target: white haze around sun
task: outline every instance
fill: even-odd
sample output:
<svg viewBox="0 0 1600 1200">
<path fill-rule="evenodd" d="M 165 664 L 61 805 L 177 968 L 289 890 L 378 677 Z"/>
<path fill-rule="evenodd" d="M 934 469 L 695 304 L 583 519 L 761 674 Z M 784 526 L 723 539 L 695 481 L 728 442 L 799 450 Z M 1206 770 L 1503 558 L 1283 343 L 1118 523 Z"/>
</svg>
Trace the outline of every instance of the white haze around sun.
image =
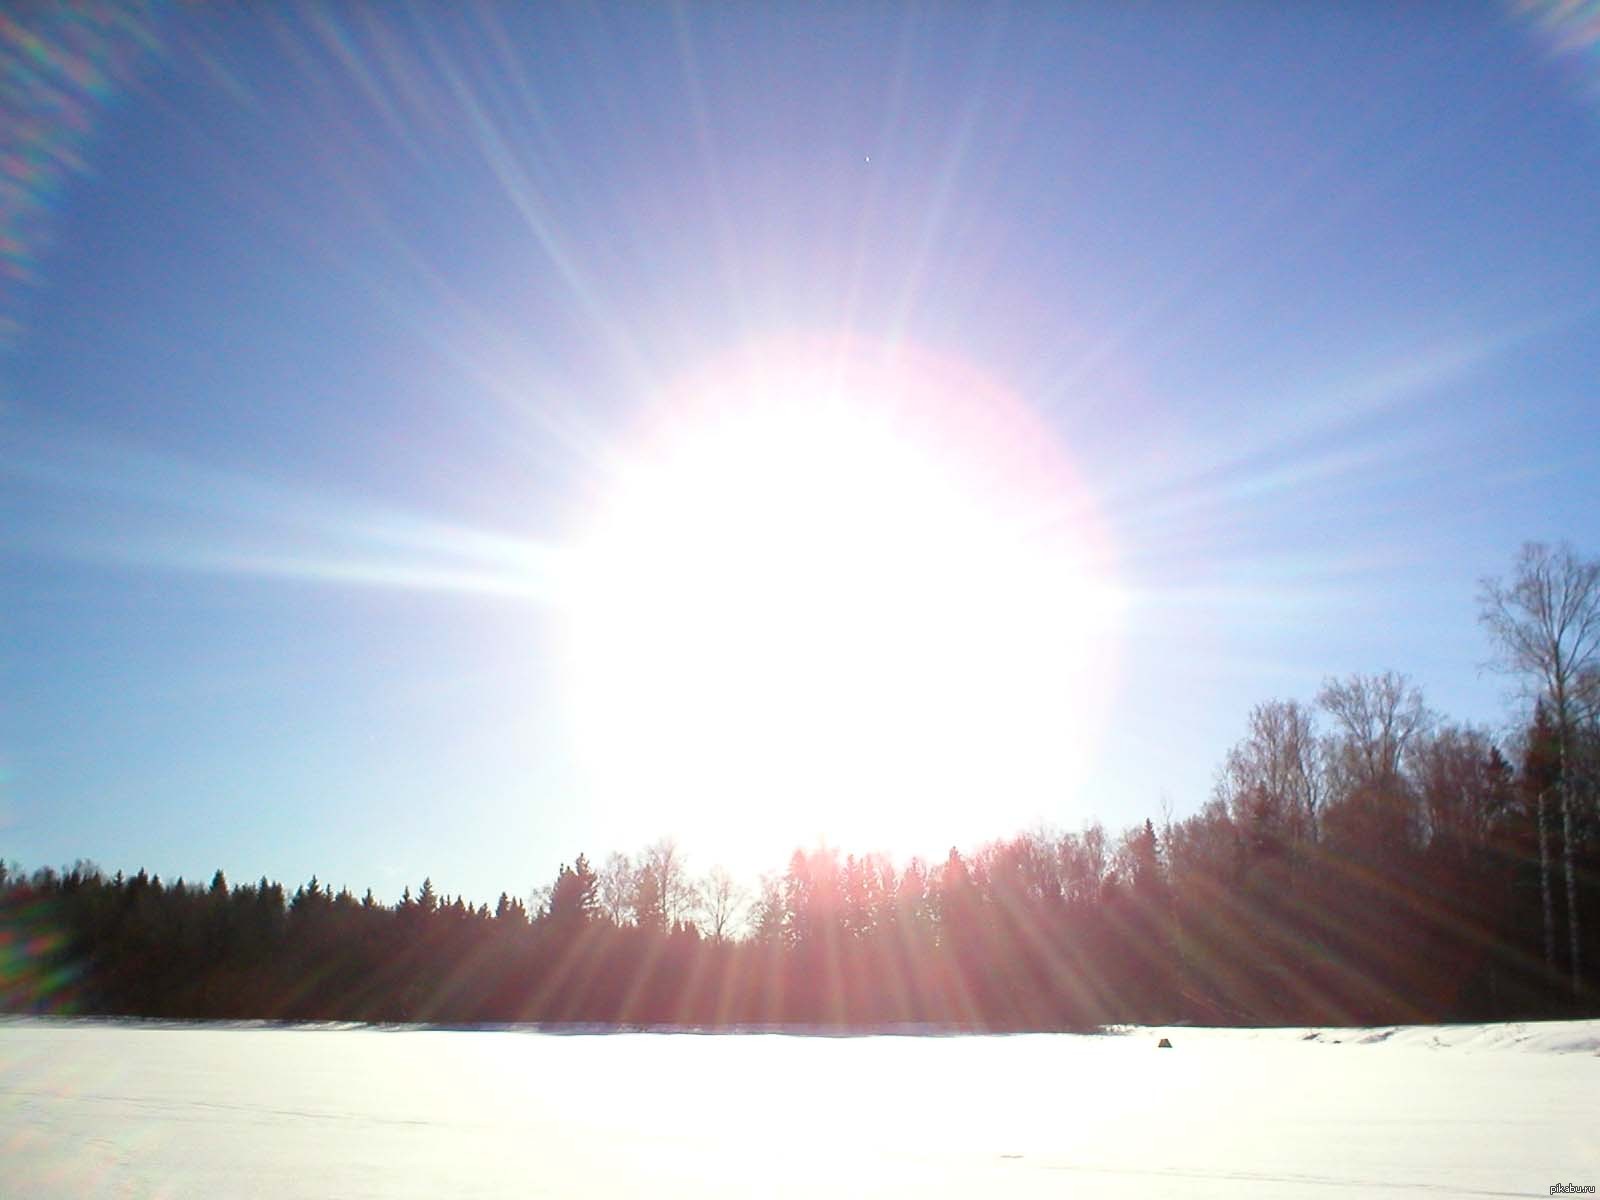
<svg viewBox="0 0 1600 1200">
<path fill-rule="evenodd" d="M 569 655 L 582 770 L 597 799 L 635 824 L 672 834 L 697 854 L 768 868 L 777 854 L 819 841 L 848 848 L 926 853 L 1042 820 L 1072 821 L 1112 670 L 1118 603 L 1086 516 L 1068 487 L 1038 486 L 1037 460 L 1055 457 L 984 409 L 985 396 L 951 397 L 939 371 L 918 367 L 813 365 L 792 355 L 703 377 L 621 454 L 581 547 Z"/>
</svg>

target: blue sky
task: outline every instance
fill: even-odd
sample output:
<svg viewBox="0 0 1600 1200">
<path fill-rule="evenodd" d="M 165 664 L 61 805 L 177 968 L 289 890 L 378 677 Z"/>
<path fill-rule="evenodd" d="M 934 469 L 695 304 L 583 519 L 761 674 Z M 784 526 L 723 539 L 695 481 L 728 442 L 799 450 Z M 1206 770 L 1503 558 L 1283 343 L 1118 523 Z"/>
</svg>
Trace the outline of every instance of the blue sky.
<svg viewBox="0 0 1600 1200">
<path fill-rule="evenodd" d="M 562 568 L 643 414 L 708 362 L 783 338 L 903 347 L 959 365 L 1013 401 L 1091 512 L 1105 581 L 1122 603 L 1109 671 L 1084 665 L 1069 687 L 1095 733 L 1058 805 L 981 794 L 907 826 L 890 851 L 937 853 L 1047 819 L 1065 827 L 1194 811 L 1255 701 L 1313 696 L 1323 676 L 1394 668 L 1412 675 L 1436 710 L 1500 729 L 1513 712 L 1475 620 L 1475 580 L 1505 570 L 1524 539 L 1568 540 L 1594 554 L 1600 363 L 1600 113 L 1590 67 L 1596 52 L 1542 9 L 1266 6 L 435 6 L 99 10 L 2 30 L 11 114 L 6 227 L 9 342 L 0 369 L 0 854 L 35 865 L 79 858 L 174 875 L 321 877 L 391 897 L 424 875 L 479 900 L 548 880 L 558 861 L 678 835 L 703 867 L 715 849 L 682 781 L 620 801 L 586 774 L 563 655 Z M 739 869 L 779 866 L 787 846 L 835 831 L 788 810 L 764 813 Z"/>
</svg>

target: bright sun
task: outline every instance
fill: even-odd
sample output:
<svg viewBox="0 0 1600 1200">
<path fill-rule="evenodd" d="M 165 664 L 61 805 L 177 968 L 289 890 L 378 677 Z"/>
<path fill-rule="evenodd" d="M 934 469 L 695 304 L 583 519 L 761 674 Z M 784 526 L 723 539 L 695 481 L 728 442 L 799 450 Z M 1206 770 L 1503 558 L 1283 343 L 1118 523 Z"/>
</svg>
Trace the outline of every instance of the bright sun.
<svg viewBox="0 0 1600 1200">
<path fill-rule="evenodd" d="M 683 382 L 656 405 L 617 460 L 582 546 L 570 648 L 575 715 L 588 784 L 630 824 L 675 834 L 695 853 L 776 866 L 787 849 L 816 842 L 906 853 L 1013 831 L 1034 819 L 1077 817 L 1073 802 L 1108 694 L 1117 610 L 1095 522 L 1052 440 L 1015 400 L 955 364 L 854 347 L 786 345 L 746 351 Z"/>
</svg>

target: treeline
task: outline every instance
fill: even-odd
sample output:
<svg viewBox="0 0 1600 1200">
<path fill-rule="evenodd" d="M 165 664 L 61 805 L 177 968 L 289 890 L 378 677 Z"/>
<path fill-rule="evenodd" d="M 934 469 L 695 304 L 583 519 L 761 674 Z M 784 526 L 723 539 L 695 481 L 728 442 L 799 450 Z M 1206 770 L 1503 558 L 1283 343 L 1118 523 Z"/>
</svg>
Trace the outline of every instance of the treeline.
<svg viewBox="0 0 1600 1200">
<path fill-rule="evenodd" d="M 391 906 L 310 880 L 290 893 L 277 883 L 195 885 L 93 870 L 0 872 L 0 986 L 7 1009 L 186 1017 L 448 1022 L 563 1021 L 704 1025 L 797 1022 L 859 1026 L 922 1021 L 991 1029 L 1060 1028 L 1129 1021 L 1351 1023 L 1487 1019 L 1595 1010 L 1591 990 L 1572 995 L 1565 905 L 1545 938 L 1537 807 L 1558 781 L 1553 729 L 1542 707 L 1514 765 L 1484 733 L 1430 720 L 1413 688 L 1389 675 L 1330 683 L 1317 710 L 1290 701 L 1259 705 L 1204 810 L 1180 822 L 1141 825 L 1113 840 L 1097 824 L 1072 834 L 1028 833 L 934 863 L 802 850 L 749 897 L 723 872 L 693 880 L 670 841 L 595 869 L 580 855 L 531 906 L 503 894 L 494 910 L 436 894 L 429 882 Z M 1573 826 L 1578 912 L 1600 912 L 1600 821 L 1588 786 Z M 1600 748 L 1591 727 L 1568 753 L 1569 769 L 1589 769 Z M 1557 824 L 1545 860 L 1560 862 L 1567 848 Z M 1600 961 L 1592 930 L 1580 945 L 1581 963 Z M 1332 714 L 1337 731 L 1319 735 L 1317 717 Z"/>
<path fill-rule="evenodd" d="M 1328 680 L 1315 700 L 1259 704 L 1221 768 L 1210 802 L 1186 820 L 1146 821 L 1113 838 L 1097 823 L 1075 833 L 1031 832 L 933 862 L 803 849 L 750 892 L 721 870 L 695 878 L 670 840 L 593 866 L 582 854 L 527 903 L 503 894 L 494 909 L 437 894 L 428 880 L 393 906 L 312 880 L 289 893 L 275 881 L 230 885 L 219 870 L 208 886 L 102 872 L 88 865 L 26 874 L 0 865 L 0 1008 L 171 1017 L 467 1023 L 525 1021 L 710 1026 L 800 1023 L 862 1028 L 909 1022 L 986 1029 L 1060 1029 L 1119 1022 L 1346 1023 L 1476 1020 L 1600 1013 L 1594 982 L 1600 957 L 1600 677 L 1583 641 L 1564 642 L 1555 687 L 1541 682 L 1527 727 L 1505 743 L 1432 714 L 1407 678 L 1393 673 Z M 1486 621 L 1496 595 L 1519 613 L 1514 592 L 1485 584 Z M 1591 596 L 1600 597 L 1600 567 L 1590 567 Z"/>
</svg>

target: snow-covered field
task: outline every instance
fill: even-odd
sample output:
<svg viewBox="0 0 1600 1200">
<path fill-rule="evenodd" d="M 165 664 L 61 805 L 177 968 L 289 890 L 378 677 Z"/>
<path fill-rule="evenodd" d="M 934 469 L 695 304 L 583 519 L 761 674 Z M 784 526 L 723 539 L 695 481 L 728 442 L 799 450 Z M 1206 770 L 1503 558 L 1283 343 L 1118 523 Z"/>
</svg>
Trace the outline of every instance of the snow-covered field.
<svg viewBox="0 0 1600 1200">
<path fill-rule="evenodd" d="M 0 1193 L 7 1197 L 114 1197 L 845 1196 L 879 1194 L 938 1196 L 1549 1196 L 1552 1184 L 1600 1185 L 1600 1022 L 1351 1030 L 1134 1029 L 1107 1036 L 1041 1035 L 978 1037 L 602 1034 L 325 1027 L 194 1026 L 20 1019 L 0 1022 Z"/>
</svg>

